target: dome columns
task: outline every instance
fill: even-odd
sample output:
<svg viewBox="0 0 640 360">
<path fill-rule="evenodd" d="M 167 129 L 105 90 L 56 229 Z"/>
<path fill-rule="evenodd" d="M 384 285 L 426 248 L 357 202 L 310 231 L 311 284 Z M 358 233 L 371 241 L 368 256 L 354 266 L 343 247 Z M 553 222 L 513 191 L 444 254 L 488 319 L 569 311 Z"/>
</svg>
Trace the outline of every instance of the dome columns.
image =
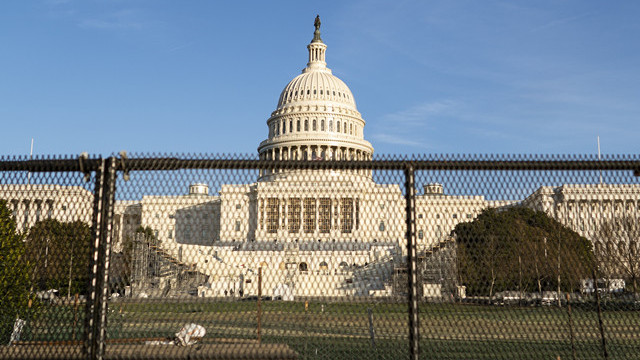
<svg viewBox="0 0 640 360">
<path fill-rule="evenodd" d="M 267 149 L 260 154 L 260 159 L 267 160 L 337 160 L 335 161 L 352 160 L 359 161 L 372 159 L 370 153 L 359 149 L 346 146 L 318 145 L 293 145 L 291 146 L 278 146 Z"/>
</svg>

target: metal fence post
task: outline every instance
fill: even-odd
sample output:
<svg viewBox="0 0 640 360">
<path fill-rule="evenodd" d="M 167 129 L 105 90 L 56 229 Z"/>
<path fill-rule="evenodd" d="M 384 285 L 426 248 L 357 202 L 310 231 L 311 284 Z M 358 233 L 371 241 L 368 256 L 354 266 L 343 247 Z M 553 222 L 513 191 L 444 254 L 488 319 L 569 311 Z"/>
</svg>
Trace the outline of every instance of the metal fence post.
<svg viewBox="0 0 640 360">
<path fill-rule="evenodd" d="M 102 359 L 105 350 L 108 285 L 108 276 L 111 240 L 111 222 L 113 217 L 116 173 L 115 168 L 115 158 L 111 157 L 107 159 L 102 159 L 100 167 L 96 174 L 93 222 L 93 243 L 91 255 L 91 268 L 90 289 L 87 301 L 87 309 L 85 351 L 90 359 Z"/>
<path fill-rule="evenodd" d="M 413 164 L 407 163 L 404 170 L 405 178 L 406 222 L 406 233 L 408 256 L 407 255 L 408 269 L 408 291 L 409 313 L 409 326 L 410 358 L 417 360 L 419 357 L 419 322 L 417 280 L 417 255 L 415 239 L 416 230 L 415 217 L 415 177 Z"/>
</svg>

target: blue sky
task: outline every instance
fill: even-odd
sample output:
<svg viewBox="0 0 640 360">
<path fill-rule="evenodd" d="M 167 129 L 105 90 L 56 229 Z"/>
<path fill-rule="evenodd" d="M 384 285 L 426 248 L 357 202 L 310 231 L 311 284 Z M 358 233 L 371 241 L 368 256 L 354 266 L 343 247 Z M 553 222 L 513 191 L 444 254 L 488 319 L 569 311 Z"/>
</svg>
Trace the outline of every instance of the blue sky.
<svg viewBox="0 0 640 360">
<path fill-rule="evenodd" d="M 258 144 L 267 137 L 266 121 L 276 105 L 281 89 L 305 67 L 315 14 L 322 15 L 322 39 L 328 45 L 327 61 L 334 74 L 347 83 L 367 124 L 364 133 L 378 154 L 452 153 L 589 154 L 597 152 L 596 137 L 600 135 L 603 154 L 638 154 L 640 129 L 640 2 L 564 1 L 238 1 L 233 2 L 138 0 L 36 0 L 4 2 L 0 5 L 0 106 L 1 132 L 0 155 L 27 155 L 33 136 L 36 155 L 92 153 L 106 155 L 123 150 L 131 152 L 255 154 Z"/>
</svg>

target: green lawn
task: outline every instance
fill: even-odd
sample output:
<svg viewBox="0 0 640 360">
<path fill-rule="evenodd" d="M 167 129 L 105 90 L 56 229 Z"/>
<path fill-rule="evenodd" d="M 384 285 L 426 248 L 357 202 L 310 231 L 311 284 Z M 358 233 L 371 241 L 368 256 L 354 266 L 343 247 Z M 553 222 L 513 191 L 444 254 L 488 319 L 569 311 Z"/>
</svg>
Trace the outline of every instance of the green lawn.
<svg viewBox="0 0 640 360">
<path fill-rule="evenodd" d="M 572 307 L 570 327 L 568 308 L 546 307 L 511 307 L 456 304 L 420 304 L 420 336 L 421 358 L 456 359 L 572 359 L 574 348 L 577 359 L 602 358 L 602 350 L 597 313 L 592 306 Z M 306 359 L 387 359 L 406 358 L 408 354 L 407 304 L 401 303 L 332 303 L 310 302 L 306 311 L 304 302 L 264 301 L 262 305 L 261 332 L 263 343 L 285 343 Z M 257 302 L 220 302 L 199 299 L 198 301 L 176 301 L 166 302 L 152 301 L 136 302 L 120 301 L 110 303 L 107 335 L 109 339 L 128 339 L 158 337 L 170 337 L 186 323 L 194 322 L 203 325 L 207 330 L 206 342 L 246 343 L 248 347 L 257 339 Z M 637 311 L 608 309 L 603 314 L 610 359 L 636 359 L 640 353 L 640 315 Z M 75 330 L 76 340 L 83 337 L 83 307 L 79 308 L 78 323 L 73 327 L 75 314 L 72 307 L 62 306 L 44 307 L 29 323 L 23 334 L 23 340 L 71 340 Z M 368 309 L 372 310 L 375 347 L 370 336 Z"/>
</svg>

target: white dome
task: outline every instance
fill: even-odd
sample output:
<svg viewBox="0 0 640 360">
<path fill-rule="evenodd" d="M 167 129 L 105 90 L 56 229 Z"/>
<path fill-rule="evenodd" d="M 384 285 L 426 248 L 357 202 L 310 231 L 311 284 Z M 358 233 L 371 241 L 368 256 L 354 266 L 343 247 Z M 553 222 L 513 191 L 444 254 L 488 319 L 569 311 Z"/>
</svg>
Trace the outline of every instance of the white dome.
<svg viewBox="0 0 640 360">
<path fill-rule="evenodd" d="M 346 106 L 356 111 L 356 105 L 350 90 L 344 82 L 337 77 L 331 74 L 330 71 L 305 71 L 289 82 L 282 92 L 279 99 L 277 108 L 280 109 L 288 105 L 300 105 L 312 102 L 314 103 L 323 102 L 334 102 L 338 106 Z"/>
<path fill-rule="evenodd" d="M 327 68 L 325 60 L 326 46 L 320 38 L 320 20 L 316 18 L 314 37 L 308 46 L 309 54 L 307 66 L 302 73 L 291 80 L 281 93 L 276 110 L 272 112 L 271 116 L 267 121 L 269 132 L 268 138 L 259 145 L 258 150 L 261 159 L 336 160 L 370 160 L 374 149 L 369 142 L 364 139 L 363 133 L 365 122 L 357 110 L 354 98 L 348 86 Z M 271 171 L 267 173 L 268 177 L 274 175 Z"/>
</svg>

